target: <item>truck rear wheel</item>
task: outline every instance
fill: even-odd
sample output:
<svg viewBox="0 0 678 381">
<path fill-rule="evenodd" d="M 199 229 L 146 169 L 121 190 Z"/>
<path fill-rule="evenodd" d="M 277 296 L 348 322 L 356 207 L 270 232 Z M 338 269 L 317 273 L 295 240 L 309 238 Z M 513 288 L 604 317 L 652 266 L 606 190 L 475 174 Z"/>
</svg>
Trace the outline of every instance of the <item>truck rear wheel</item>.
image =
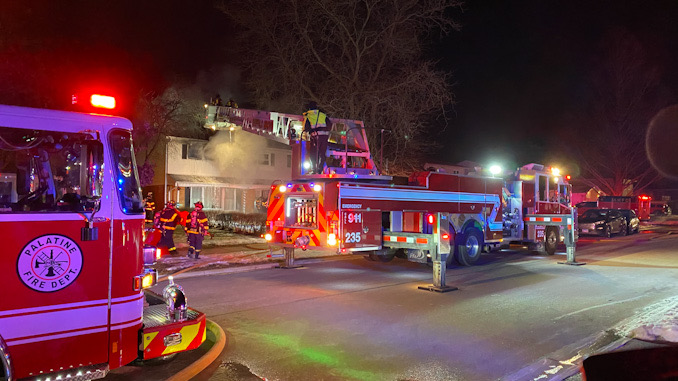
<svg viewBox="0 0 678 381">
<path fill-rule="evenodd" d="M 395 254 L 388 255 L 384 255 L 370 254 L 370 257 L 375 261 L 385 262 L 389 262 L 393 260 L 395 256 Z"/>
<path fill-rule="evenodd" d="M 394 250 L 380 250 L 379 252 L 375 251 L 370 251 L 368 255 L 368 259 L 372 261 L 387 262 L 389 262 L 393 260 L 396 255 L 396 251 Z"/>
<path fill-rule="evenodd" d="M 455 257 L 459 263 L 465 266 L 473 266 L 480 258 L 484 242 L 481 232 L 474 228 L 470 228 L 463 233 L 457 235 L 455 251 Z"/>
<path fill-rule="evenodd" d="M 547 226 L 545 229 L 544 248 L 546 255 L 554 255 L 556 251 L 557 245 L 559 241 L 558 232 L 558 228 L 554 226 Z"/>
</svg>

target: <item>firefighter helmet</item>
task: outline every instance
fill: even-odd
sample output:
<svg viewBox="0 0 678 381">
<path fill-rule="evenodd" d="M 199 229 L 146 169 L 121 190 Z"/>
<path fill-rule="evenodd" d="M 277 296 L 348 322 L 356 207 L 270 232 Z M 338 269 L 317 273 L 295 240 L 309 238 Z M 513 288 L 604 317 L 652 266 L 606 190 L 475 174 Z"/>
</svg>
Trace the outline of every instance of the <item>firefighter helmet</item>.
<svg viewBox="0 0 678 381">
<path fill-rule="evenodd" d="M 195 203 L 195 207 L 199 209 L 203 209 L 203 203 L 200 201 L 199 201 Z"/>
<path fill-rule="evenodd" d="M 176 202 L 174 201 L 168 201 L 166 205 L 168 208 L 173 207 L 177 206 L 176 205 Z"/>
<path fill-rule="evenodd" d="M 306 111 L 311 110 L 313 110 L 318 108 L 317 103 L 314 101 L 309 101 L 305 107 Z"/>
</svg>

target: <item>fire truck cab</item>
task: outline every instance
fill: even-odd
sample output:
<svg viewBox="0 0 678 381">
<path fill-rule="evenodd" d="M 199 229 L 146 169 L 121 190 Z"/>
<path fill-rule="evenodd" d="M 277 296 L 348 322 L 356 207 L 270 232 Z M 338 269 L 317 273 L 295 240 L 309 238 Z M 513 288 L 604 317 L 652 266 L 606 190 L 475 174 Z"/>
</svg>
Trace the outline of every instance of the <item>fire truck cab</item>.
<svg viewBox="0 0 678 381">
<path fill-rule="evenodd" d="M 598 208 L 609 209 L 629 209 L 634 210 L 641 221 L 645 221 L 651 219 L 651 197 L 646 195 L 641 195 L 637 196 L 600 196 L 597 201 Z"/>
<path fill-rule="evenodd" d="M 570 185 L 557 169 L 546 167 L 540 164 L 532 163 L 521 167 L 506 177 L 506 187 L 502 195 L 504 204 L 504 242 L 503 246 L 524 247 L 551 255 L 555 253 L 557 244 L 562 241 L 565 234 L 562 227 L 556 226 L 530 225 L 525 224 L 524 216 L 538 214 L 565 215 L 571 215 L 574 223 L 576 219 L 576 209 L 572 207 L 571 200 L 572 189 Z"/>
<path fill-rule="evenodd" d="M 0 374 L 6 380 L 23 379 L 94 379 L 104 377 L 109 370 L 125 365 L 136 359 L 149 359 L 195 348 L 205 340 L 205 315 L 186 306 L 176 306 L 174 301 L 186 298 L 178 285 L 167 286 L 166 304 L 147 306 L 144 290 L 157 282 L 157 272 L 144 266 L 153 262 L 155 248 L 150 248 L 144 254 L 142 232 L 144 220 L 142 201 L 131 136 L 132 124 L 126 119 L 110 116 L 0 105 L 0 238 L 5 248 L 0 256 L 0 277 L 3 281 L 4 296 L 0 308 Z M 184 317 L 169 316 L 169 311 L 179 308 L 184 311 Z"/>
</svg>

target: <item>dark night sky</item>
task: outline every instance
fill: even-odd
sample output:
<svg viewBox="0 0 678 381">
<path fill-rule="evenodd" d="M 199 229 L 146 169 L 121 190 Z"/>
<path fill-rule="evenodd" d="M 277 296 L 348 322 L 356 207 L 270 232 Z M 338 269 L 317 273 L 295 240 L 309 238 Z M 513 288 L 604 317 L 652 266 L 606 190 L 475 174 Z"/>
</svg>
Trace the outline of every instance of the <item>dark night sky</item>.
<svg viewBox="0 0 678 381">
<path fill-rule="evenodd" d="M 626 27 L 641 40 L 651 60 L 665 69 L 664 85 L 673 90 L 678 84 L 678 0 L 639 0 L 633 1 L 585 0 L 468 0 L 463 12 L 454 13 L 464 28 L 443 40 L 431 54 L 440 60 L 441 68 L 452 70 L 455 82 L 456 112 L 444 135 L 444 147 L 437 161 L 454 162 L 467 159 L 486 163 L 493 160 L 519 164 L 549 160 L 547 141 L 555 122 L 574 107 L 573 99 L 581 98 L 591 61 L 595 58 L 597 44 L 604 33 L 614 27 Z M 66 56 L 55 55 L 55 61 L 75 61 L 77 69 L 58 77 L 64 87 L 97 86 L 99 81 L 117 89 L 119 93 L 132 96 L 140 88 L 158 88 L 180 80 L 197 82 L 199 74 L 206 95 L 216 91 L 237 93 L 237 89 L 227 89 L 222 76 L 211 76 L 229 63 L 228 37 L 230 32 L 226 17 L 212 7 L 212 1 L 123 1 L 100 2 L 78 0 L 60 1 L 35 0 L 28 3 L 8 0 L 0 0 L 0 21 L 10 22 L 0 25 L 0 33 L 12 32 L 21 39 L 35 42 L 34 49 L 72 52 Z M 65 97 L 73 90 L 64 89 Z"/>
<path fill-rule="evenodd" d="M 446 50 L 450 52 L 443 60 L 443 65 L 453 68 L 456 81 L 457 115 L 446 135 L 449 149 L 441 156 L 451 161 L 470 159 L 485 163 L 494 160 L 519 164 L 532 161 L 545 162 L 552 159 L 548 136 L 565 113 L 576 112 L 576 100 L 589 97 L 586 86 L 593 60 L 598 56 L 599 42 L 604 33 L 614 28 L 626 28 L 639 38 L 650 60 L 664 69 L 663 85 L 675 93 L 678 83 L 678 22 L 678 1 L 550 1 L 528 0 L 519 2 L 497 1 L 470 1 L 461 17 L 464 26 L 462 31 L 451 36 L 445 42 Z M 586 133 L 573 126 L 572 134 Z"/>
</svg>

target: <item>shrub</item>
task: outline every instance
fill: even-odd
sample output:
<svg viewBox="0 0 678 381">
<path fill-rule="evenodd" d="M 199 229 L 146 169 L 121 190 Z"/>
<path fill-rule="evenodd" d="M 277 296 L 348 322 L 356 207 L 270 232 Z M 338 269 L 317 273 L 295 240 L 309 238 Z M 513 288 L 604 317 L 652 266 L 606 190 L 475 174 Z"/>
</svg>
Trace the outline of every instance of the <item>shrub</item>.
<svg viewBox="0 0 678 381">
<path fill-rule="evenodd" d="M 236 212 L 226 212 L 216 210 L 218 211 L 205 211 L 211 226 L 220 229 L 240 233 L 258 235 L 265 233 L 266 214 L 261 213 L 251 214 Z"/>
</svg>

